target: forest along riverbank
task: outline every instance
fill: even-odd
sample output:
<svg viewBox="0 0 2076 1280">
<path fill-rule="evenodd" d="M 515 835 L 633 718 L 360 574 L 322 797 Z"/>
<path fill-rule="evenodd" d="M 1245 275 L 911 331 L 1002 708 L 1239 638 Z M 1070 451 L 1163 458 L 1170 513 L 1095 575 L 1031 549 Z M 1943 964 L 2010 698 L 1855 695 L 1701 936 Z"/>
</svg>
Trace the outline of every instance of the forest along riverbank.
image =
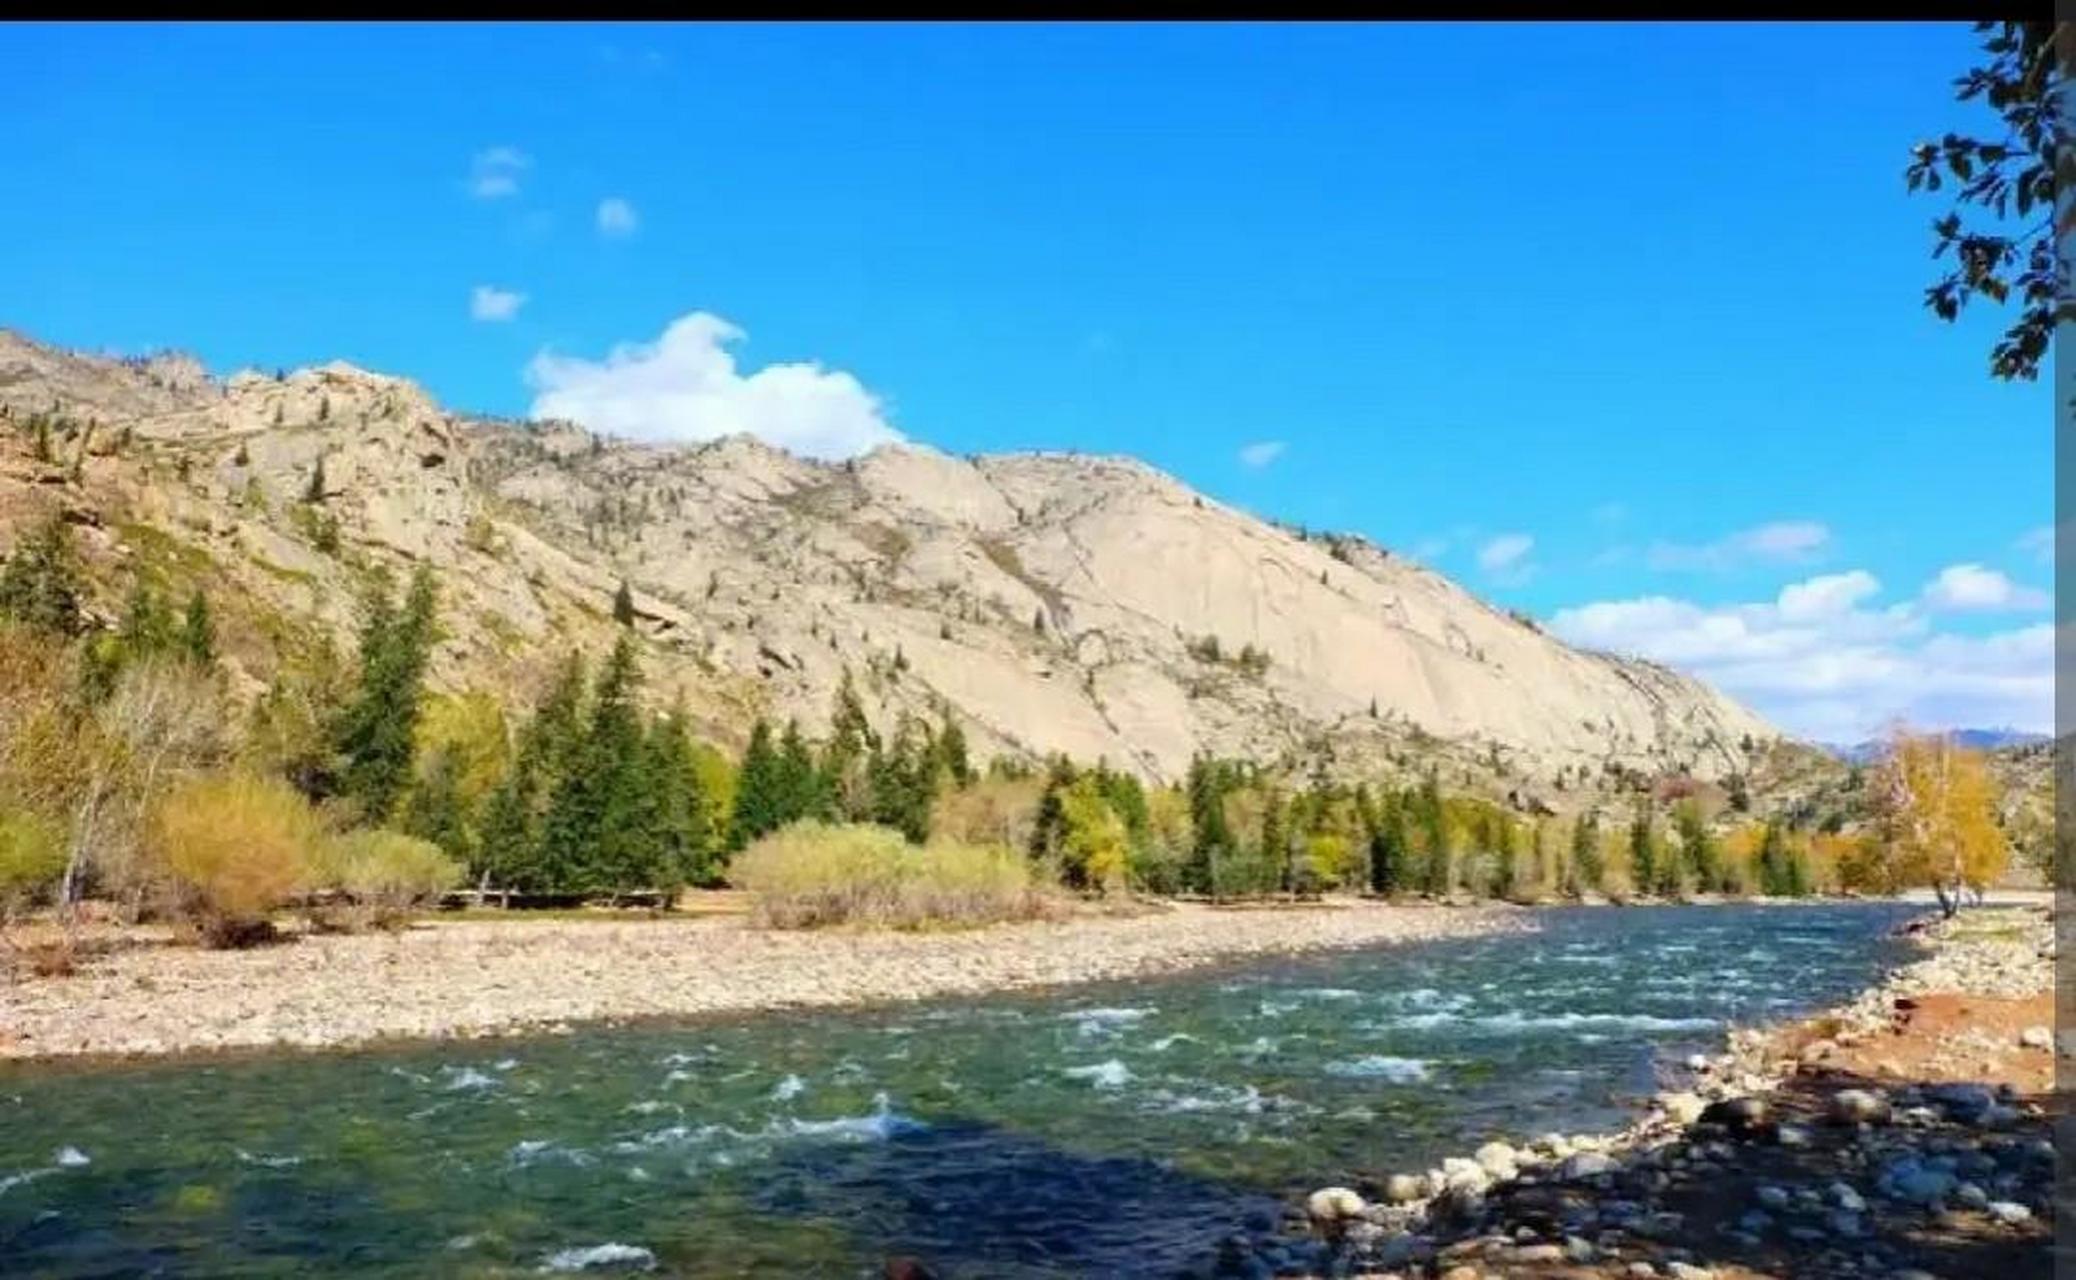
<svg viewBox="0 0 2076 1280">
<path fill-rule="evenodd" d="M 1405 907 L 1352 899 L 1284 909 L 1221 909 L 1181 902 L 1132 916 L 1094 916 L 956 932 L 764 931 L 735 920 L 429 922 L 392 935 L 305 935 L 285 944 L 246 951 L 211 951 L 160 944 L 119 947 L 96 957 L 75 974 L 0 987 L 0 1060 L 92 1055 L 154 1055 L 242 1048 L 347 1046 L 394 1038 L 449 1038 L 565 1031 L 578 1022 L 911 1000 L 1137 977 L 1250 955 L 1286 954 L 1532 930 L 1534 914 L 1502 905 L 1461 908 Z"/>
<path fill-rule="evenodd" d="M 2048 1275 L 2055 1159 L 2052 1137 L 2055 1056 L 2072 1048 L 2054 1037 L 2052 907 L 2029 905 L 1971 910 L 1952 920 L 1918 919 L 1905 928 L 1927 952 L 1841 1007 L 1778 1027 L 1734 1030 L 1727 1053 L 1689 1058 L 1687 1088 L 1660 1094 L 1644 1117 L 1618 1134 L 1578 1137 L 1551 1134 L 1521 1146 L 1496 1141 L 1430 1170 L 1392 1174 L 1359 1186 L 1320 1188 L 1285 1225 L 1303 1238 L 1228 1238 L 1211 1273 L 1230 1276 L 1313 1275 L 1393 1277 L 1676 1277 L 1680 1280 L 1878 1276 L 1898 1280 Z"/>
</svg>

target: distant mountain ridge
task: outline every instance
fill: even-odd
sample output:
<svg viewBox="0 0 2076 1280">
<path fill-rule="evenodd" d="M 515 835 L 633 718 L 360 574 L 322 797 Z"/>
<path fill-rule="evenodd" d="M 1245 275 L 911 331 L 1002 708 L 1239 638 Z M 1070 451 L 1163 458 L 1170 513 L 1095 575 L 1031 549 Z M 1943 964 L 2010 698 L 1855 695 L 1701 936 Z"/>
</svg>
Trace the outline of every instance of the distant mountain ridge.
<svg viewBox="0 0 2076 1280">
<path fill-rule="evenodd" d="M 435 657 L 435 680 L 526 698 L 558 653 L 611 643 L 611 599 L 622 580 L 631 584 L 653 697 L 676 698 L 718 740 L 739 741 L 755 717 L 797 718 L 817 733 L 848 669 L 884 732 L 905 715 L 959 718 L 980 755 L 1065 753 L 1172 780 L 1197 752 L 1342 768 L 1445 760 L 1543 796 L 1617 769 L 1718 778 L 1743 771 L 1779 731 L 1704 683 L 1654 663 L 1575 649 L 1430 570 L 1357 536 L 1296 534 L 1221 504 L 1137 460 L 1054 452 L 959 458 L 917 445 L 888 446 L 841 465 L 802 459 L 744 436 L 672 448 L 604 440 L 567 423 L 517 424 L 443 410 L 412 383 L 342 364 L 216 379 L 185 357 L 120 360 L 70 353 L 0 330 L 0 409 L 22 430 L 0 431 L 0 547 L 52 509 L 80 528 L 111 609 L 126 565 L 207 584 L 229 612 L 231 666 L 249 690 L 264 682 L 283 645 L 351 644 L 359 588 L 372 568 L 423 561 L 440 569 L 448 634 Z M 50 456 L 38 458 L 28 421 L 61 420 Z"/>
<path fill-rule="evenodd" d="M 1960 746 L 1975 750 L 1992 751 L 2006 748 L 2036 745 L 2051 741 L 2051 735 L 2006 728 L 1964 728 L 1947 731 L 1946 735 Z M 1828 743 L 1818 744 L 1836 757 L 1849 763 L 1866 764 L 1882 759 L 1887 745 L 1884 739 L 1870 739 L 1856 744 L 1848 745 Z"/>
</svg>

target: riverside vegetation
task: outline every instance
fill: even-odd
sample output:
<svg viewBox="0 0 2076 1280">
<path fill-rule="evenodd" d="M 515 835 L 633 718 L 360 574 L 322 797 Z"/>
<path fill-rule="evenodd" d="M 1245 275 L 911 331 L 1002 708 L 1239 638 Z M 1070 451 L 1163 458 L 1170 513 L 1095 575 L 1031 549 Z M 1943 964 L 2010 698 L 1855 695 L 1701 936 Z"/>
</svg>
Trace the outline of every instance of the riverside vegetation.
<svg viewBox="0 0 2076 1280">
<path fill-rule="evenodd" d="M 1521 900 L 1881 892 L 1929 882 L 1951 899 L 1995 881 L 2009 856 L 1994 783 L 1980 756 L 1939 739 L 1901 736 L 1883 764 L 1859 781 L 1856 819 L 1745 818 L 1751 799 L 1680 776 L 1632 780 L 1627 802 L 1565 816 L 1442 789 L 1435 768 L 1413 785 L 1344 781 L 1319 768 L 1301 779 L 1261 763 L 1198 756 L 1181 785 L 1153 785 L 1103 762 L 996 760 L 976 770 L 957 716 L 907 717 L 883 736 L 846 676 L 822 740 L 759 720 L 738 759 L 695 737 L 682 705 L 657 712 L 642 705 L 642 645 L 624 584 L 612 605 L 622 629 L 595 673 L 572 652 L 528 714 L 485 692 L 431 693 L 425 674 L 441 626 L 435 575 L 422 565 L 400 593 L 386 573 L 372 573 L 352 662 L 319 645 L 284 668 L 239 716 L 217 665 L 209 599 L 197 589 L 176 613 L 161 582 L 140 571 L 113 619 L 96 621 L 64 521 L 51 519 L 11 551 L 0 582 L 0 892 L 12 913 L 45 902 L 70 921 L 89 897 L 111 902 L 127 917 L 181 920 L 205 943 L 231 947 L 272 937 L 275 911 L 299 904 L 321 928 L 390 923 L 460 885 L 509 899 L 671 904 L 683 888 L 736 882 L 752 891 L 765 924 L 983 922 L 1056 913 L 1061 893 L 1292 897 L 1333 890 Z M 34 962 L 63 968 L 63 948 Z"/>
</svg>

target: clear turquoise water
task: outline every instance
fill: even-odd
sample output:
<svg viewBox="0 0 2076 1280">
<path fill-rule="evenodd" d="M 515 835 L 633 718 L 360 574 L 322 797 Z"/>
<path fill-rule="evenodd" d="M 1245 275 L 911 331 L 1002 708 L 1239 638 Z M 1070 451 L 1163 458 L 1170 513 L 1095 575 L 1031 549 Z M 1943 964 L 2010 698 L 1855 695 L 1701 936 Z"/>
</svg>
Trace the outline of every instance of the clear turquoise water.
<svg viewBox="0 0 2076 1280">
<path fill-rule="evenodd" d="M 1888 905 L 1547 911 L 1541 934 L 1378 949 L 1045 993 L 847 1013 L 789 1014 L 581 1032 L 572 1036 L 349 1054 L 282 1056 L 109 1068 L 45 1067 L 0 1073 L 0 1273 L 56 1276 L 515 1275 L 594 1265 L 689 1275 L 873 1276 L 892 1254 L 918 1256 L 952 1277 L 1170 1276 L 1246 1222 L 1267 1225 L 1287 1193 L 1372 1172 L 1421 1168 L 1491 1137 L 1610 1126 L 1671 1060 L 1720 1044 L 1726 1023 L 1784 1017 L 1855 993 L 1897 956 L 1886 929 L 1908 912 Z"/>
</svg>

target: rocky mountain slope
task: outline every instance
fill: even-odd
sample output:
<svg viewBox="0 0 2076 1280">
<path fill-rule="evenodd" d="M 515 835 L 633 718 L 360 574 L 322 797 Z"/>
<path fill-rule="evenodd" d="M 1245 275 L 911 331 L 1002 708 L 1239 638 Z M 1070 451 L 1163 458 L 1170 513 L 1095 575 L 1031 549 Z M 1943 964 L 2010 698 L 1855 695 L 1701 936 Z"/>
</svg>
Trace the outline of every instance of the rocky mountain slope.
<svg viewBox="0 0 2076 1280">
<path fill-rule="evenodd" d="M 818 731 L 846 668 L 887 728 L 903 713 L 958 716 L 980 754 L 1065 752 L 1173 779 L 1198 750 L 1299 764 L 1405 765 L 1440 757 L 1541 795 L 1617 766 L 1722 777 L 1777 733 L 1747 709 L 1660 665 L 1575 650 L 1430 571 L 1359 538 L 1299 536 L 1221 504 L 1132 459 L 1046 453 L 966 458 L 900 445 L 836 466 L 800 459 L 745 437 L 672 449 L 598 439 L 569 424 L 512 424 L 445 412 L 411 383 L 342 365 L 212 379 L 190 359 L 114 360 L 63 352 L 0 330 L 0 515 L 0 546 L 52 508 L 80 525 L 112 611 L 134 563 L 168 580 L 205 582 L 231 619 L 230 659 L 249 689 L 298 648 L 350 637 L 357 593 L 372 568 L 426 560 L 441 571 L 447 629 L 435 678 L 526 697 L 559 652 L 609 643 L 611 597 L 623 577 L 632 584 L 655 697 L 681 697 L 715 737 L 737 741 L 757 715 L 794 716 Z"/>
</svg>

